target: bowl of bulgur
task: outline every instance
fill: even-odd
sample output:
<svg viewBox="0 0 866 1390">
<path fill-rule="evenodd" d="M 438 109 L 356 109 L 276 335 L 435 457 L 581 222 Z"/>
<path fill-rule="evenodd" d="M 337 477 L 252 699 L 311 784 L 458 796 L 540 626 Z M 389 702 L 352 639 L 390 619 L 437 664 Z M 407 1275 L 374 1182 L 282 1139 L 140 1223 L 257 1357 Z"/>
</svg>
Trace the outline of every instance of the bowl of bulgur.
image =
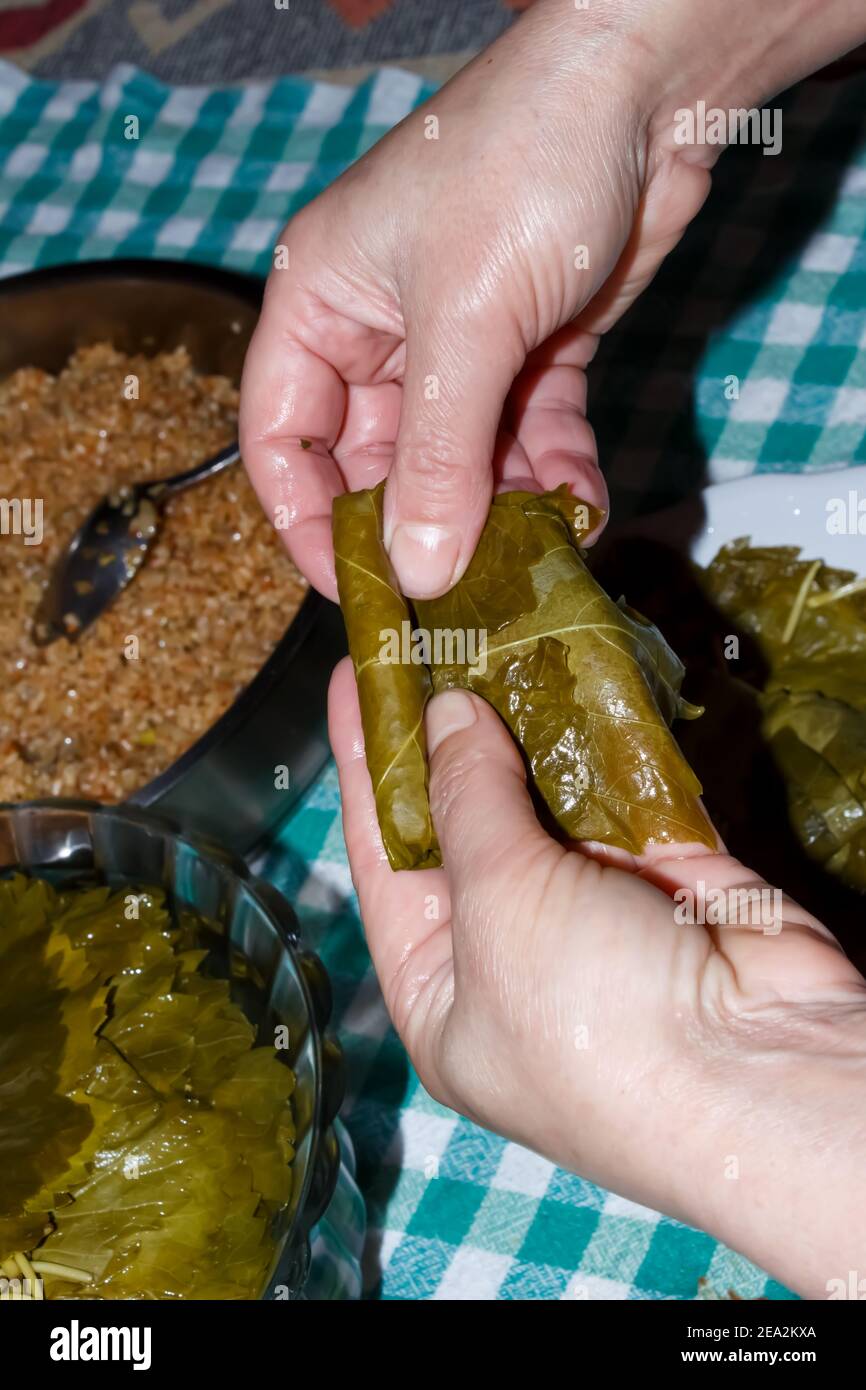
<svg viewBox="0 0 866 1390">
<path fill-rule="evenodd" d="M 239 465 L 168 501 L 158 541 L 138 574 L 107 611 L 75 641 L 61 639 L 43 648 L 33 640 L 33 616 L 58 556 L 99 498 L 127 483 L 167 478 L 213 455 L 236 437 L 239 372 L 260 301 L 260 283 L 224 272 L 155 262 L 109 262 L 41 271 L 0 282 L 0 309 L 6 329 L 0 355 L 0 655 L 6 678 L 0 697 L 0 802 L 60 796 L 152 805 L 244 852 L 284 813 L 328 754 L 324 723 L 327 678 L 343 642 L 336 610 L 305 588 Z"/>
</svg>

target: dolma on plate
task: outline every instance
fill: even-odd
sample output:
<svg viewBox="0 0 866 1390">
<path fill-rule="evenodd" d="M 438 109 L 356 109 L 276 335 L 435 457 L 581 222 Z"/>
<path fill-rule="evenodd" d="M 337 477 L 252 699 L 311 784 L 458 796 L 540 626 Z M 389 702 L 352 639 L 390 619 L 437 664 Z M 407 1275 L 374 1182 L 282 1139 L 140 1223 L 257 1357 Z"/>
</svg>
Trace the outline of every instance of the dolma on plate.
<svg viewBox="0 0 866 1390">
<path fill-rule="evenodd" d="M 743 537 L 723 547 L 701 577 L 705 590 L 728 619 L 757 642 L 764 669 L 752 676 L 761 706 L 763 734 L 785 783 L 792 828 L 809 856 L 850 886 L 866 892 L 866 581 L 849 571 L 833 569 L 821 561 L 802 558 L 797 547 L 754 547 Z"/>
</svg>

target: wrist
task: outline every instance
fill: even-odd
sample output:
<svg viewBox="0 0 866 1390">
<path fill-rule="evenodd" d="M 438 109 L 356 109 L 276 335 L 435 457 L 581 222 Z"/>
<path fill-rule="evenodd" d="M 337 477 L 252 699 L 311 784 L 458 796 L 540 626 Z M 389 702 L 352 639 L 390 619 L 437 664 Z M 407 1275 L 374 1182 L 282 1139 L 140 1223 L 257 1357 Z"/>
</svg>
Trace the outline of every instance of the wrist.
<svg viewBox="0 0 866 1390">
<path fill-rule="evenodd" d="M 696 1121 L 689 1144 L 694 1149 L 678 1204 L 688 1222 L 708 1230 L 804 1297 L 824 1299 L 855 1278 L 866 1279 L 866 1210 L 861 1197 L 866 1166 L 866 1000 L 855 997 L 838 1004 L 785 1005 L 777 1017 L 743 1022 L 739 1038 L 725 1044 L 718 1057 L 697 1057 L 690 1090 Z"/>
<path fill-rule="evenodd" d="M 707 126 L 702 120 L 696 123 L 698 138 L 694 145 L 683 144 L 683 111 L 721 112 L 746 111 L 763 105 L 780 92 L 854 48 L 866 37 L 866 14 L 859 0 L 826 0 L 818 7 L 813 0 L 764 0 L 759 8 L 752 0 L 731 0 L 727 6 L 708 5 L 697 0 L 641 0 L 640 32 L 654 53 L 648 69 L 657 91 L 649 99 L 649 147 L 662 153 L 674 151 L 708 167 L 717 159 L 725 142 L 714 131 L 706 140 Z"/>
<path fill-rule="evenodd" d="M 698 109 L 730 111 L 759 106 L 801 78 L 825 66 L 866 39 L 866 13 L 860 0 L 782 0 L 731 0 L 722 7 L 703 0 L 585 0 L 538 0 L 513 32 L 528 62 L 538 62 L 547 81 L 561 75 L 568 81 L 606 82 L 630 104 L 637 104 L 648 126 L 650 150 L 683 152 L 683 143 L 676 138 L 678 111 Z M 720 154 L 720 144 L 700 143 L 691 160 L 711 165 Z"/>
</svg>

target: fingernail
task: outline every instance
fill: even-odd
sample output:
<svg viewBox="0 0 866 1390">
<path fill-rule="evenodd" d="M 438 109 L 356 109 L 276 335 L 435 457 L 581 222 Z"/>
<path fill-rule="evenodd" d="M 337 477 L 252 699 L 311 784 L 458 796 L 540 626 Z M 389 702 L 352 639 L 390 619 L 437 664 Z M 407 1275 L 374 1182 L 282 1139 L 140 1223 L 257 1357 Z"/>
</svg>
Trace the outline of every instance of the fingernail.
<svg viewBox="0 0 866 1390">
<path fill-rule="evenodd" d="M 428 749 L 431 756 L 445 739 L 452 734 L 467 728 L 476 722 L 476 713 L 473 702 L 463 690 L 450 690 L 435 696 L 428 707 L 426 715 L 426 726 Z"/>
<path fill-rule="evenodd" d="M 410 597 L 423 599 L 438 596 L 452 585 L 460 548 L 460 535 L 456 528 L 427 524 L 400 523 L 395 529 L 389 548 L 390 557 L 403 591 Z"/>
</svg>

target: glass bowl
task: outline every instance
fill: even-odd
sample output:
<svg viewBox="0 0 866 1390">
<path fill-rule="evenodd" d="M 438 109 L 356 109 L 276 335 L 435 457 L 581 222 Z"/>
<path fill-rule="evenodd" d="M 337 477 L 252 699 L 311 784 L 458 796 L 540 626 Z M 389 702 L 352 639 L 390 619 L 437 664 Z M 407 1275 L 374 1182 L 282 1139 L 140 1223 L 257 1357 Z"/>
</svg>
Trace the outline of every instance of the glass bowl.
<svg viewBox="0 0 866 1390">
<path fill-rule="evenodd" d="M 330 986 L 321 961 L 299 944 L 297 919 L 291 907 L 272 886 L 253 877 L 242 862 L 218 846 L 196 836 L 179 835 L 163 818 L 128 807 L 114 808 L 77 800 L 49 800 L 0 804 L 0 876 L 18 870 L 62 886 L 100 882 L 113 888 L 162 886 L 170 907 L 189 908 L 204 918 L 213 935 L 216 968 L 230 981 L 232 997 L 258 1028 L 258 1042 L 273 1041 L 275 1026 L 286 1025 L 290 1042 L 286 1057 L 297 1079 L 292 1104 L 297 1133 L 291 1200 L 275 1220 L 276 1253 L 263 1299 L 292 1299 L 301 1296 L 310 1264 L 310 1231 L 329 1203 L 339 1172 L 340 1152 L 333 1124 L 343 1096 L 344 1072 L 340 1047 L 325 1031 L 331 1010 Z"/>
</svg>

